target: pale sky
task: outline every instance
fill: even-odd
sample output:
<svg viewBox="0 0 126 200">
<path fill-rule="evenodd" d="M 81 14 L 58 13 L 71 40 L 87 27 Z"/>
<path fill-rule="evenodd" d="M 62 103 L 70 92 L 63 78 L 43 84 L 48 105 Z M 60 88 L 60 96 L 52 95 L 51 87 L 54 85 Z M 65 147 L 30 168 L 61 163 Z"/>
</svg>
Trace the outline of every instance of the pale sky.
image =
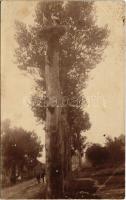
<svg viewBox="0 0 126 200">
<path fill-rule="evenodd" d="M 90 115 L 90 119 L 92 126 L 90 130 L 86 134 L 89 142 L 95 142 L 103 144 L 104 140 L 103 134 L 107 134 L 113 137 L 118 136 L 124 132 L 124 62 L 123 47 L 124 43 L 123 36 L 124 30 L 121 16 L 123 15 L 123 9 L 124 5 L 122 6 L 121 1 L 107 1 L 96 1 L 96 8 L 97 22 L 100 26 L 107 24 L 109 29 L 110 29 L 109 44 L 104 53 L 103 59 L 99 65 L 97 65 L 95 69 L 91 71 L 89 78 L 88 85 L 84 93 L 87 99 L 88 105 L 85 109 Z M 15 20 L 19 20 L 29 24 L 33 23 L 34 9 L 37 1 L 32 1 L 18 0 L 8 1 L 4 0 L 6 1 L 2 1 L 2 21 L 1 25 L 2 61 L 2 70 L 1 68 L 2 76 L 2 119 L 9 118 L 14 126 L 21 126 L 26 129 L 35 131 L 44 143 L 44 133 L 42 129 L 42 126 L 37 123 L 31 110 L 27 103 L 32 92 L 32 89 L 34 84 L 32 79 L 28 76 L 24 76 L 14 63 L 14 56 L 13 56 L 16 45 L 14 38 L 15 29 L 14 24 Z"/>
</svg>

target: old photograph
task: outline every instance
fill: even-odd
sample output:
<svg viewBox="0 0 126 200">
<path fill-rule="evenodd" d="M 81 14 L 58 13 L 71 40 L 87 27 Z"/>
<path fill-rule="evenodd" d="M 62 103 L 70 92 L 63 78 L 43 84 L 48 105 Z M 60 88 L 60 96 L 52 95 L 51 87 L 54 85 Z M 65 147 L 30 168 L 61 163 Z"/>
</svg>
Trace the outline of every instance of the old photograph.
<svg viewBox="0 0 126 200">
<path fill-rule="evenodd" d="M 1 167 L 0 175 L 1 177 L 1 199 L 115 199 L 125 199 L 125 137 L 124 76 L 125 72 L 124 68 L 125 42 L 125 1 L 121 0 L 3 0 L 1 3 Z"/>
</svg>

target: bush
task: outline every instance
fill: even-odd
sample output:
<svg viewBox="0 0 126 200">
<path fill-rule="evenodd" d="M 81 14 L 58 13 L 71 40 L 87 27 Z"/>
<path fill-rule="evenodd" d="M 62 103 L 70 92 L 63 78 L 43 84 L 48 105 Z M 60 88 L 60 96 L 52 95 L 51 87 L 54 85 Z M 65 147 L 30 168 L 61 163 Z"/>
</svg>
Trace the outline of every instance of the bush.
<svg viewBox="0 0 126 200">
<path fill-rule="evenodd" d="M 94 166 L 104 164 L 109 158 L 109 153 L 106 147 L 103 147 L 99 144 L 94 144 L 88 148 L 86 152 L 86 156 L 87 160 L 89 160 L 92 164 Z"/>
</svg>

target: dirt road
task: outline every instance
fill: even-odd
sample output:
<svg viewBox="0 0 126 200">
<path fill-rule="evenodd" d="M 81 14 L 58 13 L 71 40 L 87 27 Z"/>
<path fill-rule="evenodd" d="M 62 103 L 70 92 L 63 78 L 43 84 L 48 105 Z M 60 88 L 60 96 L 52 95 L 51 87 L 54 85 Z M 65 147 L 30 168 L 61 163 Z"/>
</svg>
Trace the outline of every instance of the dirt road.
<svg viewBox="0 0 126 200">
<path fill-rule="evenodd" d="M 6 188 L 4 188 L 1 192 L 1 199 L 45 199 L 45 184 L 41 183 L 39 185 L 36 181 L 36 179 L 32 179 L 32 180 L 27 181 L 17 184 L 17 185 Z M 97 192 L 96 191 L 96 195 L 100 197 L 102 199 L 124 199 L 125 193 L 124 183 L 123 185 L 122 182 L 122 177 L 118 176 L 115 176 L 106 186 Z M 104 180 L 98 182 L 102 185 L 104 181 Z M 105 179 L 106 181 L 106 176 Z M 91 197 L 90 199 L 92 199 Z M 102 178 L 103 180 L 103 177 Z M 87 197 L 86 198 L 87 200 Z"/>
<path fill-rule="evenodd" d="M 1 198 L 4 199 L 35 199 L 44 198 L 45 184 L 43 183 L 38 184 L 36 181 L 36 179 L 31 179 L 33 180 L 29 180 L 18 184 L 17 185 L 6 188 L 4 188 L 1 192 Z"/>
</svg>

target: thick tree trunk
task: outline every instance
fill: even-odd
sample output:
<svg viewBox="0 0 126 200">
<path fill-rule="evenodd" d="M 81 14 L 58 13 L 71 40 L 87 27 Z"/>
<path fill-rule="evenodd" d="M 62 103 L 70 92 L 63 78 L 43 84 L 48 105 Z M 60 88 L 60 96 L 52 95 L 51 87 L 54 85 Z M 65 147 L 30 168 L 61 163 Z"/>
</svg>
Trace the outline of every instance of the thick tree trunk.
<svg viewBox="0 0 126 200">
<path fill-rule="evenodd" d="M 79 145 L 81 144 L 79 144 L 80 138 L 80 133 L 81 132 L 77 133 L 78 145 L 78 154 L 79 162 L 78 171 L 80 171 L 82 166 L 82 160 L 81 153 L 81 149 Z"/>
<path fill-rule="evenodd" d="M 59 42 L 57 38 L 53 39 L 47 42 L 47 51 L 46 55 L 45 72 L 46 82 L 47 98 L 48 104 L 47 102 L 46 119 L 46 164 L 47 186 L 47 198 L 60 198 L 62 197 L 63 189 L 63 160 L 62 162 L 63 154 L 63 148 L 62 150 L 63 145 L 61 125 L 61 107 L 58 105 L 61 98 L 60 84 L 59 79 Z"/>
<path fill-rule="evenodd" d="M 71 178 L 72 167 L 71 169 L 72 166 L 71 165 L 71 134 L 69 125 L 67 121 L 67 110 L 65 110 L 64 114 L 62 116 L 62 120 L 63 134 L 64 150 L 64 177 L 67 181 L 68 180 Z"/>
<path fill-rule="evenodd" d="M 71 136 L 70 127 L 69 130 L 68 138 L 67 151 L 67 179 L 70 181 L 72 177 L 72 162 L 71 157 L 72 159 L 71 150 L 71 142 L 72 144 L 71 140 Z"/>
</svg>

